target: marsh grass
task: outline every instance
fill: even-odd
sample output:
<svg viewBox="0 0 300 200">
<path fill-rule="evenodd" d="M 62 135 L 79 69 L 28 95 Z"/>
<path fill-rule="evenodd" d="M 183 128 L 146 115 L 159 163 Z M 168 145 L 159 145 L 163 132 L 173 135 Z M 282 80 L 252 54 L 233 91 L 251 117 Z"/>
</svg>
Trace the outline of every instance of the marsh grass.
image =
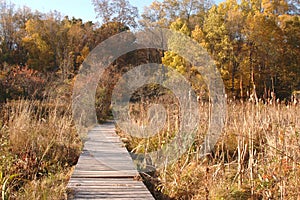
<svg viewBox="0 0 300 200">
<path fill-rule="evenodd" d="M 248 102 L 232 102 L 227 105 L 228 112 L 225 125 L 222 134 L 213 151 L 207 157 L 199 157 L 200 150 L 200 146 L 206 133 L 209 114 L 208 104 L 199 104 L 199 109 L 202 117 L 199 123 L 199 128 L 197 137 L 192 147 L 175 163 L 170 164 L 161 169 L 158 169 L 154 177 L 144 176 L 147 182 L 153 182 L 155 190 L 162 192 L 166 197 L 174 199 L 300 199 L 300 147 L 300 106 L 295 105 L 277 104 L 265 104 L 261 102 L 256 104 Z M 151 150 L 159 148 L 165 143 L 158 143 L 161 141 L 168 141 L 166 137 L 170 136 L 169 130 L 173 129 L 168 127 L 156 135 L 152 140 L 146 139 L 139 140 L 128 136 L 126 141 L 131 151 L 138 151 L 142 152 L 146 149 Z M 174 126 L 174 121 L 165 124 Z M 119 130 L 125 138 L 127 134 Z M 136 109 L 134 113 L 139 113 Z"/>
<path fill-rule="evenodd" d="M 81 150 L 81 141 L 77 134 L 73 124 L 70 108 L 59 104 L 59 101 L 48 100 L 40 101 L 19 100 L 10 102 L 2 106 L 2 116 L 0 135 L 1 146 L 0 147 L 0 171 L 1 175 L 0 183 L 2 194 L 2 199 L 64 199 L 65 186 L 70 175 L 69 172 L 76 163 Z"/>
</svg>

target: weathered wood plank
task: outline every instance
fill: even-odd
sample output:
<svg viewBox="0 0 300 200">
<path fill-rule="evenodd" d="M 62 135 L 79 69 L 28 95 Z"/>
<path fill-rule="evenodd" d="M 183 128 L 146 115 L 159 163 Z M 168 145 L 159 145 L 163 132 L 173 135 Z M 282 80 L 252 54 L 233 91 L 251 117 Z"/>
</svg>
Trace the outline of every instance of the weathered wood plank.
<svg viewBox="0 0 300 200">
<path fill-rule="evenodd" d="M 124 200 L 129 199 L 140 199 L 147 200 L 154 199 L 153 197 L 142 182 L 136 180 L 138 173 L 129 154 L 120 139 L 115 132 L 115 128 L 113 123 L 106 123 L 108 124 L 98 125 L 88 132 L 84 148 L 76 166 L 73 174 L 68 184 L 68 188 L 69 192 L 68 199 L 120 199 Z"/>
<path fill-rule="evenodd" d="M 94 178 L 111 177 L 134 177 L 138 175 L 139 174 L 135 171 L 75 171 L 72 177 L 90 177 Z"/>
</svg>

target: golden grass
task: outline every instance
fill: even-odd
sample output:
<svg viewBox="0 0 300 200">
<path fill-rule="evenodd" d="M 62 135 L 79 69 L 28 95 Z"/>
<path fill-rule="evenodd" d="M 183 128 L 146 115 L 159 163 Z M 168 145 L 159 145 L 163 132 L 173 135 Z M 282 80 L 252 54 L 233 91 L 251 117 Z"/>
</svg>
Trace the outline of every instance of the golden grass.
<svg viewBox="0 0 300 200">
<path fill-rule="evenodd" d="M 171 198 L 178 199 L 300 199 L 300 119 L 300 106 L 280 104 L 276 105 L 268 105 L 261 103 L 255 104 L 253 103 L 229 103 L 226 123 L 222 135 L 217 144 L 213 152 L 208 156 L 204 158 L 199 158 L 199 146 L 207 127 L 204 123 L 206 121 L 204 117 L 200 123 L 199 134 L 192 148 L 176 162 L 158 170 L 158 175 L 155 181 L 151 177 L 151 181 L 156 183 L 156 189 L 160 191 Z M 138 140 L 128 136 L 128 145 L 132 150 L 141 149 L 146 149 L 145 146 L 149 149 L 154 149 L 160 146 L 151 142 L 151 140 Z M 204 104 L 200 106 L 201 116 L 208 116 L 208 106 Z M 162 137 L 169 135 L 165 132 L 162 132 L 156 136 L 155 141 L 163 141 Z M 122 134 L 126 137 L 126 132 Z"/>
<path fill-rule="evenodd" d="M 149 178 L 155 185 L 156 189 L 163 193 L 165 197 L 176 199 L 300 199 L 300 157 L 300 106 L 288 105 L 272 105 L 244 103 L 229 103 L 226 123 L 221 137 L 210 156 L 199 158 L 199 148 L 206 130 L 209 113 L 207 104 L 199 105 L 200 117 L 198 137 L 189 151 L 176 162 L 158 170 L 156 176 Z M 80 139 L 75 130 L 72 120 L 70 108 L 61 107 L 57 102 L 46 101 L 42 102 L 23 100 L 9 103 L 2 107 L 2 115 L 0 135 L 0 186 L 2 199 L 66 199 L 66 185 L 71 173 L 72 167 L 76 162 L 82 146 Z M 138 152 L 151 151 L 161 147 L 171 140 L 180 122 L 176 122 L 176 105 L 169 107 L 166 127 L 157 135 L 149 139 L 137 139 L 122 133 L 127 139 L 129 149 Z M 133 111 L 139 113 L 139 106 L 135 105 Z M 139 120 L 135 114 L 135 120 Z M 143 110 L 147 110 L 146 106 Z"/>
<path fill-rule="evenodd" d="M 73 124 L 70 108 L 59 106 L 57 102 L 49 101 L 35 101 L 19 100 L 21 101 L 11 102 L 3 106 L 2 113 L 2 118 L 0 134 L 0 154 L 1 158 L 0 165 L 0 187 L 2 191 L 2 199 L 63 199 L 68 176 L 72 166 L 76 163 L 81 150 L 81 141 L 77 134 Z"/>
</svg>

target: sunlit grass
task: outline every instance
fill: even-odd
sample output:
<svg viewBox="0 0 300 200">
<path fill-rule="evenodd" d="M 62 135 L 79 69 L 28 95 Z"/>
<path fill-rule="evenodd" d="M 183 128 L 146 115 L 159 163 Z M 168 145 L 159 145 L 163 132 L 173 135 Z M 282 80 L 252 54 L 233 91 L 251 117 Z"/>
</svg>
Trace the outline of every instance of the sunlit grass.
<svg viewBox="0 0 300 200">
<path fill-rule="evenodd" d="M 261 102 L 257 104 L 247 102 L 239 103 L 229 103 L 226 123 L 221 137 L 212 153 L 206 157 L 202 158 L 199 157 L 200 150 L 199 146 L 205 133 L 207 127 L 204 123 L 205 117 L 203 119 L 202 124 L 195 142 L 192 148 L 175 163 L 168 165 L 157 171 L 157 176 L 147 180 L 155 184 L 156 189 L 171 198 L 178 199 L 272 199 L 295 199 L 300 198 L 300 192 L 298 189 L 300 186 L 300 161 L 299 157 L 300 153 L 300 106 L 280 104 L 276 105 L 264 104 Z M 146 145 L 148 149 L 157 149 L 158 145 L 146 139 L 140 140 L 131 137 L 127 137 L 127 143 L 131 150 L 143 149 Z M 204 104 L 200 106 L 201 116 L 209 116 L 208 106 Z M 167 134 L 166 132 L 160 132 L 153 141 L 163 141 Z M 124 132 L 122 136 L 126 135 Z"/>
<path fill-rule="evenodd" d="M 69 174 L 72 167 L 76 163 L 81 150 L 81 143 L 73 124 L 70 108 L 58 104 L 57 101 L 48 100 L 40 101 L 33 101 L 21 100 L 7 103 L 3 108 L 1 112 L 3 117 L 1 122 L 0 139 L 1 144 L 0 149 L 0 171 L 1 175 L 0 183 L 2 194 L 2 199 L 60 199 L 64 198 L 65 186 L 68 180 Z"/>
</svg>

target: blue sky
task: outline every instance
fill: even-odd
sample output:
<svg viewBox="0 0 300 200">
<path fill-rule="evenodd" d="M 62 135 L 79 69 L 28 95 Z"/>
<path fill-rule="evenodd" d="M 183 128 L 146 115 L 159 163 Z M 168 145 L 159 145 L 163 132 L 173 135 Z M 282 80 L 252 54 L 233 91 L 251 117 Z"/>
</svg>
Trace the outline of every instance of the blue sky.
<svg viewBox="0 0 300 200">
<path fill-rule="evenodd" d="M 6 0 L 16 4 L 17 7 L 25 5 L 29 7 L 34 10 L 37 10 L 41 12 L 46 13 L 52 10 L 52 11 L 56 10 L 63 14 L 63 16 L 68 15 L 70 18 L 74 16 L 74 17 L 83 19 L 83 21 L 96 21 L 96 13 L 94 12 L 94 8 L 90 0 L 37 0 Z M 137 6 L 140 12 L 140 14 L 143 10 L 144 6 L 146 6 L 150 5 L 153 0 L 129 0 L 132 5 Z M 215 0 L 217 2 L 221 0 Z"/>
</svg>

